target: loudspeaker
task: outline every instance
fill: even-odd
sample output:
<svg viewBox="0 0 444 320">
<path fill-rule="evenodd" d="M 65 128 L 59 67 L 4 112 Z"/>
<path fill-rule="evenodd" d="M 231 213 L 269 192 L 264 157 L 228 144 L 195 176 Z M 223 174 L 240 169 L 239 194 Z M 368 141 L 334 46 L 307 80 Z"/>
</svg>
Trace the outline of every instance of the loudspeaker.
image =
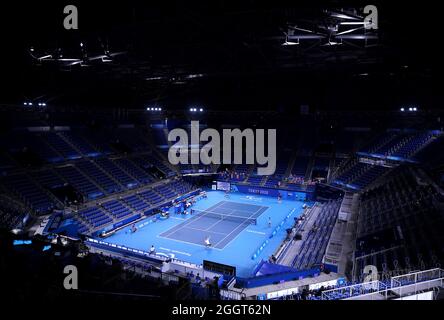
<svg viewBox="0 0 444 320">
<path fill-rule="evenodd" d="M 294 236 L 294 240 L 302 240 L 302 235 L 298 233 Z"/>
</svg>

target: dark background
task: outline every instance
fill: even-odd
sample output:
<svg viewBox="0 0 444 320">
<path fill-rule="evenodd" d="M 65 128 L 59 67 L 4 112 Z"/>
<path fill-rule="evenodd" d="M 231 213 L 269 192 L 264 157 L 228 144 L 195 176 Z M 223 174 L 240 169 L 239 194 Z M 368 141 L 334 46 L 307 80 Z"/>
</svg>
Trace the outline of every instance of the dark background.
<svg viewBox="0 0 444 320">
<path fill-rule="evenodd" d="M 425 109 L 441 108 L 443 98 L 441 86 L 442 62 L 440 17 L 441 11 L 436 1 L 423 1 L 419 4 L 396 1 L 357 1 L 289 2 L 248 0 L 244 1 L 126 1 L 122 2 L 88 1 L 15 3 L 3 9 L 2 31 L 3 73 L 5 82 L 0 99 L 1 104 L 22 104 L 24 100 L 40 98 L 53 105 L 75 106 L 79 105 L 98 108 L 143 108 L 156 102 L 170 109 L 179 109 L 194 105 L 202 105 L 209 109 L 228 110 L 287 110 L 307 104 L 314 108 L 338 110 L 350 109 L 395 110 L 405 104 L 416 104 Z M 377 5 L 379 15 L 379 46 L 365 48 L 345 46 L 327 47 L 304 45 L 289 48 L 281 46 L 282 30 L 288 22 L 314 21 L 320 17 L 324 8 L 361 8 L 367 4 Z M 84 43 L 89 56 L 103 53 L 102 45 L 106 44 L 111 51 L 128 51 L 110 64 L 66 69 L 56 65 L 36 66 L 28 53 L 30 46 L 39 52 L 52 53 L 60 47 L 65 57 L 77 57 L 81 55 L 79 43 Z M 79 30 L 65 30 L 63 26 L 63 7 L 68 4 L 75 4 L 79 11 Z M 192 74 L 204 74 L 203 78 L 181 81 L 181 77 Z M 146 81 L 150 77 L 162 77 L 160 81 Z"/>
</svg>

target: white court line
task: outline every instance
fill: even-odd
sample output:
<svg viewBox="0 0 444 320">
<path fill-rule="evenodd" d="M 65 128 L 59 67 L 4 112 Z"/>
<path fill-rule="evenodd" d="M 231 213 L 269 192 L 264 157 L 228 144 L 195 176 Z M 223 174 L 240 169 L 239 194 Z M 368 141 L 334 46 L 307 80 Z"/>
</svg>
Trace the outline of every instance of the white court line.
<svg viewBox="0 0 444 320">
<path fill-rule="evenodd" d="M 262 202 L 262 198 L 258 197 L 259 198 L 253 198 L 241 197 L 239 198 L 240 200 L 249 201 Z"/>
<path fill-rule="evenodd" d="M 253 216 L 254 215 L 257 214 L 261 209 L 265 208 L 264 213 L 269 207 L 267 206 L 252 205 L 248 205 L 251 206 L 258 207 L 258 208 L 253 214 L 250 210 L 236 209 L 231 209 L 233 210 L 241 212 L 245 212 L 250 214 L 250 218 L 252 214 Z M 227 202 L 229 203 L 238 204 L 236 205 L 240 205 L 243 203 L 233 202 Z"/>
<path fill-rule="evenodd" d="M 213 227 L 214 227 L 219 223 L 224 222 L 222 221 L 226 221 L 226 219 L 220 219 L 209 228 L 206 230 L 208 230 Z M 249 217 L 239 216 L 233 214 L 233 212 L 231 212 L 231 214 L 226 215 L 228 216 L 241 217 L 247 219 L 249 219 Z M 238 210 L 234 210 L 235 213 Z M 242 224 L 245 222 L 240 223 Z M 236 222 L 235 220 L 234 222 Z M 227 234 L 226 232 L 225 234 Z"/>
<path fill-rule="evenodd" d="M 255 211 L 253 215 L 257 214 L 261 209 L 265 208 L 265 209 L 262 213 L 266 211 L 266 209 L 267 211 L 269 207 L 263 206 L 259 206 L 259 209 Z"/>
<path fill-rule="evenodd" d="M 250 204 L 239 202 L 230 201 L 226 201 L 224 202 L 228 204 L 228 205 L 232 204 L 236 206 L 245 208 L 252 207 L 261 207 L 261 205 L 254 204 Z M 241 210 L 243 209 L 238 209 Z"/>
<path fill-rule="evenodd" d="M 248 221 L 246 219 L 246 221 L 242 223 L 241 223 L 229 233 L 228 232 L 227 236 L 222 239 L 213 246 L 216 247 L 219 243 L 223 242 L 223 241 L 240 227 L 244 225 L 244 223 Z M 259 206 L 259 208 L 252 214 L 248 217 L 245 218 L 248 219 L 254 219 L 257 217 L 254 217 L 258 212 L 264 208 L 266 209 L 262 212 L 262 213 L 269 209 L 269 207 L 265 206 Z M 224 247 L 224 248 L 230 243 L 234 241 L 242 232 L 241 230 L 233 239 L 231 239 Z"/>
<path fill-rule="evenodd" d="M 188 256 L 192 256 L 192 254 L 191 253 L 179 251 L 172 249 L 161 247 L 159 247 L 159 250 L 161 250 L 169 252 L 176 253 Z"/>
<path fill-rule="evenodd" d="M 226 239 L 228 237 L 240 227 L 244 225 L 245 222 L 244 222 L 240 224 L 236 227 L 222 239 L 214 245 L 215 247 L 220 243 Z M 234 238 L 227 243 L 224 247 L 234 240 L 236 237 Z M 241 233 L 240 231 L 238 235 Z"/>
<path fill-rule="evenodd" d="M 203 217 L 207 216 L 205 215 L 207 214 L 203 214 L 199 216 L 194 216 L 185 220 L 188 220 L 188 222 L 180 226 L 181 227 L 173 231 L 170 232 L 172 233 L 168 233 L 168 231 L 169 231 L 177 227 L 178 226 L 173 226 L 171 229 L 167 230 L 165 236 L 170 236 L 176 232 L 183 229 L 183 228 L 187 226 L 191 223 L 195 221 L 197 221 Z M 215 205 L 215 209 L 216 208 L 221 205 L 219 203 Z M 202 212 L 204 212 L 209 209 L 205 209 L 207 210 L 203 210 Z M 209 207 L 212 209 L 213 209 L 213 207 Z M 193 217 L 196 217 L 194 220 Z"/>
<path fill-rule="evenodd" d="M 233 209 L 225 209 L 228 210 L 234 210 L 238 212 L 245 213 L 250 214 L 248 215 L 255 214 L 260 211 L 260 210 L 262 207 L 261 208 L 257 210 L 254 212 L 253 212 L 250 210 Z"/>
<path fill-rule="evenodd" d="M 256 218 L 252 216 L 256 215 L 263 207 L 264 206 L 259 206 L 259 210 L 258 208 L 254 213 L 251 213 L 249 211 L 234 209 L 228 209 L 226 210 L 231 210 L 230 214 L 226 214 L 228 215 L 241 217 L 246 219 L 250 219 L 253 217 L 254 220 Z M 250 216 L 249 217 L 241 215 L 236 215 L 233 213 L 237 213 L 239 211 L 250 213 Z M 220 219 L 222 220 L 219 220 L 215 223 L 206 229 L 207 231 L 221 222 L 226 220 L 224 219 Z M 237 203 L 233 202 L 231 202 L 235 204 Z M 264 207 L 267 208 L 268 210 L 268 207 Z"/>
<path fill-rule="evenodd" d="M 171 219 L 174 219 L 184 221 L 188 220 L 189 219 L 182 218 L 172 217 L 170 216 Z"/>
<path fill-rule="evenodd" d="M 246 221 L 240 224 L 229 233 L 229 234 L 214 245 L 215 247 L 220 243 L 223 241 L 234 232 L 240 227 L 243 226 Z M 241 232 L 239 232 L 237 236 L 228 242 L 224 247 L 230 243 L 235 239 L 238 237 Z M 251 216 L 246 219 L 250 219 L 252 216 L 253 215 L 249 215 Z"/>
<path fill-rule="evenodd" d="M 187 227 L 187 229 L 189 229 L 199 231 L 212 233 L 217 234 L 223 235 L 227 235 L 227 233 L 217 232 L 206 229 L 201 229 L 197 228 Z"/>
<path fill-rule="evenodd" d="M 247 228 L 246 232 L 257 234 L 262 235 L 266 235 L 266 233 L 252 230 L 248 230 Z"/>
<path fill-rule="evenodd" d="M 219 233 L 208 230 L 224 220 L 223 219 L 219 220 L 214 224 L 205 230 L 189 227 L 188 225 L 195 221 L 198 221 L 200 218 L 208 216 L 204 212 L 211 209 L 211 211 L 220 208 L 223 204 L 228 203 L 239 204 L 239 203 L 227 201 L 222 201 L 217 204 L 202 211 L 203 214 L 195 219 L 189 218 L 191 219 L 183 219 L 184 220 L 190 220 L 186 223 L 185 223 L 179 228 L 173 231 L 162 236 L 158 235 L 158 237 L 189 244 L 197 245 L 201 247 L 206 247 L 205 245 L 201 245 L 191 242 L 170 238 L 177 232 L 186 228 L 193 230 L 195 230 L 217 234 L 222 234 L 226 236 L 223 238 L 210 248 L 218 250 L 223 250 L 226 246 L 237 238 L 242 232 L 240 232 L 232 239 L 221 249 L 215 247 L 218 245 L 234 232 L 242 226 L 248 221 L 241 223 L 230 232 L 228 234 L 224 233 Z M 246 219 L 255 219 L 254 215 L 256 215 L 260 210 L 265 209 L 262 213 L 266 211 L 270 207 L 264 206 L 257 206 L 259 207 L 255 212 L 250 214 Z M 238 211 L 249 212 L 244 210 L 232 209 L 226 209 L 232 211 L 229 215 L 233 215 L 233 211 L 235 212 Z M 170 230 L 175 228 L 174 226 Z M 177 219 L 182 220 L 182 219 L 176 218 Z"/>
<path fill-rule="evenodd" d="M 221 220 L 217 220 L 216 222 L 206 229 L 204 230 L 208 230 L 215 226 L 219 223 L 225 219 L 219 219 Z M 231 210 L 230 214 L 226 214 L 228 215 L 231 215 L 233 210 Z"/>
<path fill-rule="evenodd" d="M 247 210 L 238 209 L 234 209 L 235 211 L 246 212 L 250 214 L 250 218 L 253 215 L 257 214 L 260 210 L 265 208 L 266 210 L 270 208 L 267 206 L 256 206 L 259 207 L 255 212 L 251 213 L 251 211 Z"/>
<path fill-rule="evenodd" d="M 190 244 L 192 245 L 201 247 L 206 248 L 206 245 L 202 245 L 197 243 L 185 241 L 177 239 L 167 237 L 158 235 L 157 237 L 159 238 L 163 238 L 169 240 L 183 243 Z M 209 247 L 213 250 L 217 250 L 221 251 L 224 249 L 216 248 L 213 246 Z"/>
</svg>

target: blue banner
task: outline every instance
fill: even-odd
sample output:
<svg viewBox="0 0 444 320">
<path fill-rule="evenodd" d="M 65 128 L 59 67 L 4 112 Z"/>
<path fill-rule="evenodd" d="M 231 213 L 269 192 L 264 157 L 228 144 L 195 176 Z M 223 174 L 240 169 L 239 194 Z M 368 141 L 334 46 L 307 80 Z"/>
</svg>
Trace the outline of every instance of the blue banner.
<svg viewBox="0 0 444 320">
<path fill-rule="evenodd" d="M 282 199 L 303 201 L 308 200 L 312 200 L 314 197 L 314 192 L 309 191 L 305 192 L 299 192 L 282 189 L 262 187 L 256 186 L 236 184 L 232 184 L 232 190 L 243 193 L 276 197 L 280 194 L 282 197 Z"/>
</svg>

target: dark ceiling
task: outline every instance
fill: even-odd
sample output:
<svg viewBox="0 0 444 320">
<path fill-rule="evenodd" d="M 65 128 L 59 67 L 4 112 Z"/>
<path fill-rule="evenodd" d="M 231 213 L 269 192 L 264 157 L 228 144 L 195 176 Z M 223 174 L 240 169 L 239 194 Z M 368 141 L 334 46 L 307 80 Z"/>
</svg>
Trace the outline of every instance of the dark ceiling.
<svg viewBox="0 0 444 320">
<path fill-rule="evenodd" d="M 334 24 L 331 12 L 353 12 L 360 14 L 367 3 L 336 1 L 305 4 L 295 1 L 286 3 L 252 1 L 219 1 L 197 2 L 182 1 L 151 4 L 124 2 L 73 2 L 79 9 L 79 30 L 64 30 L 63 25 L 63 5 L 43 5 L 40 1 L 32 4 L 14 5 L 2 31 L 7 31 L 5 46 L 9 57 L 5 60 L 9 87 L 0 98 L 2 103 L 19 103 L 23 101 L 39 99 L 53 105 L 81 105 L 85 106 L 142 108 L 155 103 L 171 109 L 197 105 L 218 109 L 272 109 L 289 108 L 305 104 L 321 108 L 393 108 L 404 103 L 416 103 L 432 108 L 440 107 L 443 99 L 440 87 L 441 62 L 437 23 L 440 11 L 433 4 L 417 6 L 372 2 L 378 7 L 379 29 L 371 34 L 378 39 L 364 40 L 329 38 L 327 29 Z M 283 46 L 289 32 L 302 38 L 291 38 L 299 45 Z M 78 63 L 70 65 L 61 59 L 78 59 Z M 311 34 L 321 35 L 316 39 L 302 39 Z M 110 58 L 98 58 L 106 51 Z M 51 59 L 33 59 L 51 55 Z M 329 45 L 340 41 L 341 45 Z M 360 34 L 360 31 L 346 34 Z M 116 52 L 122 53 L 111 57 Z"/>
</svg>

